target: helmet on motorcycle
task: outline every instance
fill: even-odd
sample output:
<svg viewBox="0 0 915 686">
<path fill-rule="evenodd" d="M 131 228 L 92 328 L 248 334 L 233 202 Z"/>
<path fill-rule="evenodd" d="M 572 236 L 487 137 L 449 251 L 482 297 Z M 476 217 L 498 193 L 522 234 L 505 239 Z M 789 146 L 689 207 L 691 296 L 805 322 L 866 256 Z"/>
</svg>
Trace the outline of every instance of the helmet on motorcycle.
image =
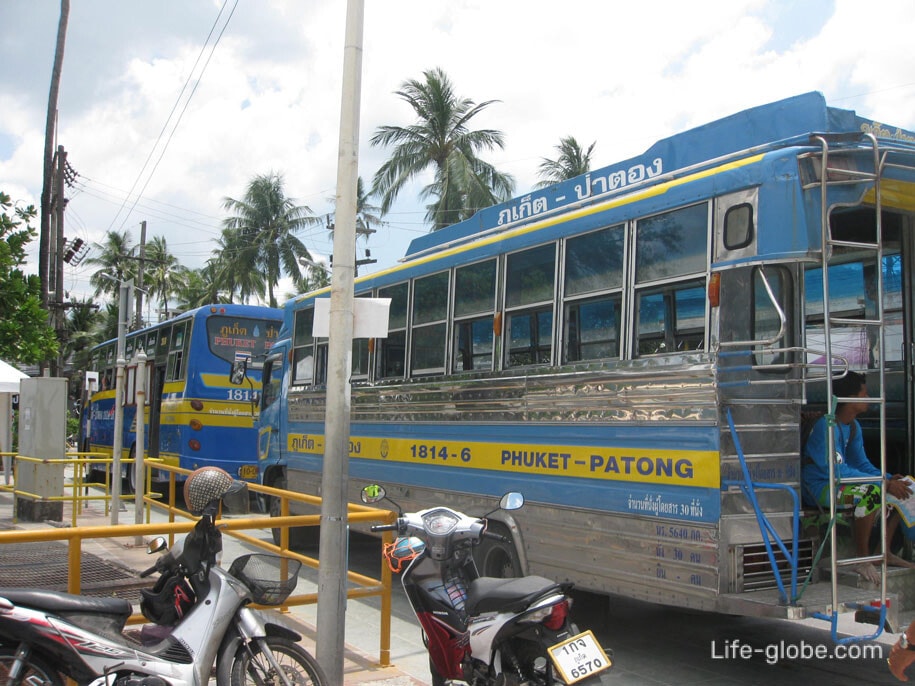
<svg viewBox="0 0 915 686">
<path fill-rule="evenodd" d="M 195 593 L 185 578 L 179 575 L 169 575 L 160 577 L 153 589 L 141 589 L 141 599 L 140 606 L 143 616 L 155 624 L 165 626 L 173 626 L 179 622 L 195 602 Z"/>
<path fill-rule="evenodd" d="M 384 544 L 382 554 L 386 560 L 392 572 L 398 573 L 411 561 L 422 554 L 425 549 L 425 543 L 417 537 L 400 536 L 393 542 Z"/>
<path fill-rule="evenodd" d="M 190 474 L 184 484 L 184 497 L 185 503 L 191 513 L 200 514 L 208 504 L 215 500 L 219 500 L 228 493 L 232 492 L 236 482 L 225 470 L 212 466 L 199 468 Z"/>
</svg>

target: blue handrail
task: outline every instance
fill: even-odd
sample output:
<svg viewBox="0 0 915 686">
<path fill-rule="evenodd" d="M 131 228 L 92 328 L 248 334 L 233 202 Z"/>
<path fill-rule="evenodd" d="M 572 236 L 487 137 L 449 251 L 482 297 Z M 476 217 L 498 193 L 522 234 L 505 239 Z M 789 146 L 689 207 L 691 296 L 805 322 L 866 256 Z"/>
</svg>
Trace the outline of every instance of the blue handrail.
<svg viewBox="0 0 915 686">
<path fill-rule="evenodd" d="M 722 480 L 723 486 L 738 486 L 747 497 L 753 507 L 777 586 L 780 600 L 784 604 L 796 605 L 798 599 L 797 581 L 799 561 L 798 543 L 799 539 L 800 501 L 797 491 L 793 487 L 783 484 L 753 482 L 729 407 L 728 407 L 726 414 L 731 435 L 740 464 L 743 476 L 743 480 Z M 756 488 L 778 489 L 788 491 L 791 495 L 793 506 L 792 529 L 792 548 L 790 552 L 760 506 L 755 492 Z M 859 641 L 873 640 L 881 635 L 885 621 L 887 606 L 882 602 L 879 608 L 879 620 L 876 633 L 870 635 L 839 638 L 837 629 L 838 613 L 834 607 L 831 614 L 811 613 L 814 617 L 830 621 L 832 640 L 839 645 Z M 771 539 L 773 539 L 790 565 L 790 600 L 775 557 Z M 855 604 L 854 608 L 866 611 L 878 612 L 878 608 L 869 605 Z"/>
</svg>

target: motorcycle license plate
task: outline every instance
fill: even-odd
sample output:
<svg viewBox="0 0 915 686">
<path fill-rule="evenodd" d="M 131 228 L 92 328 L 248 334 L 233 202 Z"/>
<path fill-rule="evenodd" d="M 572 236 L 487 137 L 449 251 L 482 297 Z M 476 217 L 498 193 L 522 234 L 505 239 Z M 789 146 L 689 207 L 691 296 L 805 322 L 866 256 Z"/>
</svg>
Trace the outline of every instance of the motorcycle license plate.
<svg viewBox="0 0 915 686">
<path fill-rule="evenodd" d="M 573 684 L 592 675 L 610 668 L 612 663 L 599 644 L 592 632 L 588 630 L 564 641 L 548 648 L 548 652 L 555 666 L 566 683 Z"/>
</svg>

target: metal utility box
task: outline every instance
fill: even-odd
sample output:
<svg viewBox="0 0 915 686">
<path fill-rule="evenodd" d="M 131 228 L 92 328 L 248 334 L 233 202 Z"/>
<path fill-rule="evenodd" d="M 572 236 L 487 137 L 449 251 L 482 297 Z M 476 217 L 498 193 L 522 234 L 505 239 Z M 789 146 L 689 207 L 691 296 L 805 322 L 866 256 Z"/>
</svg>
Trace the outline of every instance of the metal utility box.
<svg viewBox="0 0 915 686">
<path fill-rule="evenodd" d="M 63 496 L 66 441 L 67 380 L 62 378 L 39 377 L 20 380 L 19 422 L 19 456 L 52 461 L 47 463 L 19 460 L 16 485 L 17 494 L 16 503 L 17 517 L 29 521 L 62 520 L 63 504 L 61 500 L 51 501 L 45 499 Z"/>
</svg>

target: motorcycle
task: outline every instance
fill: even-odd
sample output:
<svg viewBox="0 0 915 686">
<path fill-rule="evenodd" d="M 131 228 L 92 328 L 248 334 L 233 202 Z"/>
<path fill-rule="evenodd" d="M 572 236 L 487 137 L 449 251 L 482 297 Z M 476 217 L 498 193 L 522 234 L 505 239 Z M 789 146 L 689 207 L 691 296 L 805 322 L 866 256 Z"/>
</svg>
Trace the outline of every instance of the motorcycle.
<svg viewBox="0 0 915 686">
<path fill-rule="evenodd" d="M 191 511 L 203 514 L 193 530 L 140 575 L 161 574 L 153 589 L 142 589 L 141 611 L 151 622 L 138 631 L 124 629 L 133 607 L 123 598 L 87 597 L 51 591 L 21 588 L 0 588 L 0 680 L 8 686 L 63 686 L 62 676 L 90 686 L 205 686 L 214 675 L 219 686 L 243 686 L 247 684 L 284 686 L 323 685 L 328 682 L 314 658 L 298 644 L 302 637 L 273 610 L 256 610 L 248 604 L 277 605 L 285 600 L 296 586 L 299 562 L 287 560 L 285 569 L 276 555 L 251 554 L 237 558 L 226 572 L 216 563 L 223 544 L 215 520 L 221 499 L 243 487 L 220 468 L 205 467 L 192 472 L 185 484 L 185 501 Z M 148 544 L 149 553 L 165 551 L 167 541 L 159 536 Z"/>
<path fill-rule="evenodd" d="M 429 653 L 433 686 L 459 681 L 475 686 L 579 684 L 585 686 L 609 683 L 608 672 L 612 665 L 612 653 L 605 652 L 591 631 L 580 632 L 570 617 L 570 587 L 539 576 L 512 578 L 480 577 L 474 562 L 471 547 L 486 537 L 506 542 L 506 537 L 487 531 L 487 515 L 475 518 L 443 506 L 406 514 L 377 483 L 363 488 L 361 498 L 367 505 L 388 501 L 399 511 L 396 523 L 371 526 L 372 532 L 396 531 L 397 539 L 383 547 L 383 554 L 393 572 L 401 574 L 401 582 L 423 632 L 423 639 Z M 521 493 L 507 493 L 501 498 L 499 510 L 515 510 L 524 505 Z"/>
</svg>

